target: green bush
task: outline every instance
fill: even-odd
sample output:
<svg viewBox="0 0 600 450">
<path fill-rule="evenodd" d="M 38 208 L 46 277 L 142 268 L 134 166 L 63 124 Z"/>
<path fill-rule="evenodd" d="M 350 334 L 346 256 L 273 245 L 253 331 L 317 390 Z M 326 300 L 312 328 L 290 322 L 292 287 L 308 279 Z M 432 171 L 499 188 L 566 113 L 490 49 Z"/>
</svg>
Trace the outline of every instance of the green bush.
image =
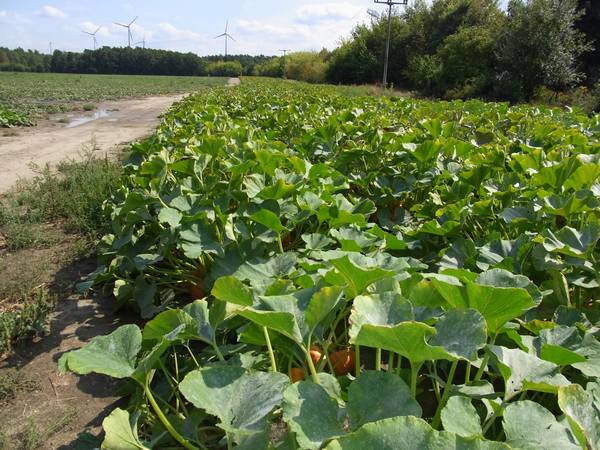
<svg viewBox="0 0 600 450">
<path fill-rule="evenodd" d="M 414 86 L 425 94 L 439 94 L 439 84 L 442 72 L 442 65 L 438 55 L 423 55 L 421 56 L 416 56 L 409 61 L 407 71 L 407 76 Z"/>
<path fill-rule="evenodd" d="M 286 57 L 285 68 L 285 75 L 287 78 L 312 83 L 323 83 L 326 79 L 328 65 L 326 61 L 326 52 L 298 52 L 290 54 Z"/>
<path fill-rule="evenodd" d="M 456 33 L 447 37 L 436 53 L 442 68 L 439 74 L 439 89 L 444 97 L 458 98 L 473 97 L 483 94 L 489 90 L 493 82 L 494 47 L 495 43 L 493 32 L 490 28 L 478 26 L 474 27 L 463 27 Z"/>
<path fill-rule="evenodd" d="M 272 59 L 256 65 L 253 71 L 253 75 L 257 76 L 279 78 L 284 75 L 283 70 L 283 58 L 276 57 Z"/>
<path fill-rule="evenodd" d="M 591 47 L 585 43 L 583 34 L 575 28 L 575 22 L 579 17 L 576 0 L 566 0 L 559 2 L 552 0 L 511 0 L 508 5 L 507 19 L 497 42 L 496 51 L 498 59 L 498 73 L 501 83 L 497 85 L 496 93 L 498 97 L 513 100 L 529 100 L 533 98 L 536 89 L 541 86 L 546 86 L 556 90 L 568 89 L 581 80 L 582 76 L 577 67 L 577 59 Z"/>
<path fill-rule="evenodd" d="M 242 75 L 243 69 L 242 64 L 238 61 L 219 61 L 211 63 L 207 66 L 207 71 L 208 75 L 212 76 L 216 76 L 237 77 Z"/>
<path fill-rule="evenodd" d="M 16 304 L 4 307 L 0 305 L 0 355 L 11 350 L 13 345 L 31 336 L 43 334 L 47 332 L 47 318 L 56 303 L 56 298 L 43 289 L 38 289 L 27 295 Z"/>
</svg>

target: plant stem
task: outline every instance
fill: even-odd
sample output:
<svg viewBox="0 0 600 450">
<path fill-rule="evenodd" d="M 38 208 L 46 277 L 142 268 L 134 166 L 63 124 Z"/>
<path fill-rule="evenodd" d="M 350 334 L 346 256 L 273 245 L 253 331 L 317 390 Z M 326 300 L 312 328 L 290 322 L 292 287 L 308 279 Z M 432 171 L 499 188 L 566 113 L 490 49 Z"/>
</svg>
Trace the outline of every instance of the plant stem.
<svg viewBox="0 0 600 450">
<path fill-rule="evenodd" d="M 355 344 L 355 376 L 359 376 L 361 369 L 360 350 L 360 346 L 357 344 Z"/>
<path fill-rule="evenodd" d="M 417 385 L 418 373 L 423 363 L 421 363 L 415 364 L 411 362 L 411 391 L 412 395 L 416 400 L 416 391 Z"/>
<path fill-rule="evenodd" d="M 270 359 L 272 372 L 277 372 L 277 367 L 275 358 L 268 331 L 267 327 L 263 327 L 264 336 L 266 341 L 267 346 Z"/>
<path fill-rule="evenodd" d="M 170 435 L 186 449 L 189 450 L 198 450 L 198 448 L 190 443 L 183 437 L 177 432 L 173 426 L 166 417 L 157 403 L 150 389 L 149 384 L 149 377 L 147 377 L 145 382 L 143 386 L 145 393 L 156 415 Z"/>
<path fill-rule="evenodd" d="M 313 362 L 310 354 L 309 351 L 305 350 L 306 358 L 307 363 L 309 368 L 312 379 L 315 384 L 320 384 L 318 378 L 316 369 Z"/>
<path fill-rule="evenodd" d="M 394 363 L 394 352 L 390 351 L 389 354 L 388 365 L 387 370 L 388 372 L 392 372 L 393 371 Z"/>
<path fill-rule="evenodd" d="M 402 357 L 399 353 L 398 356 L 398 360 L 396 370 L 396 374 L 399 375 L 401 374 L 402 364 Z"/>
<path fill-rule="evenodd" d="M 434 391 L 434 393 L 439 404 L 440 400 L 441 402 L 441 397 L 438 379 L 437 368 L 437 367 L 434 360 L 431 364 L 432 370 L 433 377 L 432 375 Z"/>
<path fill-rule="evenodd" d="M 445 405 L 447 401 L 450 394 L 450 389 L 452 385 L 453 380 L 458 364 L 458 360 L 452 362 L 450 369 L 444 388 L 441 401 L 439 403 L 435 414 L 431 424 L 433 428 L 438 429 L 441 415 L 441 411 Z"/>
<path fill-rule="evenodd" d="M 277 239 L 280 253 L 284 254 L 284 251 L 282 243 L 281 234 L 277 234 Z"/>
<path fill-rule="evenodd" d="M 217 356 L 220 361 L 225 361 L 225 360 L 215 340 L 213 338 L 213 342 L 212 346 Z"/>
<path fill-rule="evenodd" d="M 480 380 L 484 372 L 486 367 L 489 360 L 489 355 L 490 354 L 486 353 L 478 370 L 476 373 L 474 380 L 475 382 Z"/>
<path fill-rule="evenodd" d="M 491 417 L 484 423 L 482 430 L 482 435 L 486 436 L 485 435 L 486 433 L 490 427 L 494 422 L 496 418 L 497 417 L 495 413 L 492 413 Z"/>
<path fill-rule="evenodd" d="M 375 359 L 375 370 L 380 371 L 381 371 L 381 362 L 382 350 L 381 348 L 377 348 L 376 350 Z"/>
<path fill-rule="evenodd" d="M 465 384 L 468 384 L 470 381 L 470 377 L 471 367 L 472 367 L 470 362 L 467 362 L 467 364 L 465 372 Z"/>
</svg>

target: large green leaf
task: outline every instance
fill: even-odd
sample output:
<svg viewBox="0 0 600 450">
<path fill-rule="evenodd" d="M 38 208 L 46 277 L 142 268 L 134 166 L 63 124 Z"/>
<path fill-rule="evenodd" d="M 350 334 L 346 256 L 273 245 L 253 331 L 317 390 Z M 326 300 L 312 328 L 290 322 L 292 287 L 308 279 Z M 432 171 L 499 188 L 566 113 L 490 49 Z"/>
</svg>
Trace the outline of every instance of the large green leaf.
<svg viewBox="0 0 600 450">
<path fill-rule="evenodd" d="M 437 431 L 431 428 L 428 423 L 421 419 L 410 416 L 396 417 L 366 424 L 356 431 L 335 440 L 325 447 L 325 450 L 364 450 L 368 449 L 387 450 L 491 450 L 511 450 L 507 445 L 499 442 L 488 441 L 478 438 L 465 438 L 446 431 Z"/>
<path fill-rule="evenodd" d="M 216 366 L 201 369 L 188 373 L 180 384 L 179 389 L 185 398 L 195 406 L 219 418 L 219 426 L 225 430 L 236 435 L 246 435 L 264 431 L 268 417 L 272 410 L 281 404 L 283 399 L 283 392 L 289 383 L 288 377 L 281 373 L 253 372 L 247 373 L 242 367 Z"/>
<path fill-rule="evenodd" d="M 589 383 L 587 392 L 580 385 L 574 384 L 560 388 L 558 392 L 558 402 L 561 409 L 568 418 L 576 435 L 581 437 L 581 444 L 587 448 L 596 449 L 600 449 L 600 399 L 595 399 L 590 387 L 594 387 L 594 383 Z M 598 386 L 596 381 L 596 387 Z"/>
<path fill-rule="evenodd" d="M 308 326 L 308 331 L 311 335 L 332 312 L 341 306 L 342 302 L 343 291 L 341 287 L 334 286 L 332 287 L 324 287 L 313 295 L 304 313 L 307 326 Z"/>
<path fill-rule="evenodd" d="M 225 276 L 217 279 L 214 284 L 211 293 L 215 298 L 228 302 L 244 306 L 252 306 L 253 302 L 253 298 L 252 291 L 238 279 L 232 276 Z"/>
<path fill-rule="evenodd" d="M 364 269 L 358 266 L 350 260 L 348 256 L 338 259 L 330 261 L 345 281 L 347 286 L 346 290 L 348 298 L 353 298 L 365 292 L 366 288 L 371 284 L 385 277 L 393 274 L 393 272 L 381 269 L 376 267 L 374 268 Z"/>
<path fill-rule="evenodd" d="M 414 316 L 411 303 L 397 293 L 392 291 L 379 294 L 361 295 L 355 298 L 353 302 L 353 306 L 349 321 L 351 325 L 349 332 L 350 339 L 355 339 L 363 325 L 367 324 L 376 325 L 396 325 L 402 322 L 414 320 Z"/>
<path fill-rule="evenodd" d="M 263 225 L 273 231 L 279 234 L 283 232 L 285 229 L 277 215 L 271 211 L 266 209 L 262 209 L 257 212 L 251 215 L 250 218 L 254 221 Z"/>
<path fill-rule="evenodd" d="M 512 448 L 526 450 L 535 450 L 558 449 L 571 450 L 580 449 L 566 422 L 558 422 L 552 413 L 537 403 L 527 400 L 510 403 L 506 408 L 503 415 L 503 422 L 506 441 Z"/>
<path fill-rule="evenodd" d="M 136 365 L 136 358 L 141 349 L 142 339 L 142 333 L 136 325 L 124 325 L 108 335 L 95 337 L 81 349 L 66 353 L 60 358 L 59 365 L 63 371 L 69 370 L 82 375 L 94 372 L 110 376 L 114 378 L 128 378 L 134 373 Z"/>
<path fill-rule="evenodd" d="M 428 342 L 436 333 L 435 328 L 420 322 L 409 321 L 393 326 L 380 326 L 365 324 L 361 328 L 353 342 L 359 345 L 383 349 L 397 353 L 407 358 L 413 363 L 421 363 L 428 360 L 437 360 L 441 359 L 454 360 L 455 358 L 447 352 L 445 348 L 440 346 L 432 346 Z"/>
<path fill-rule="evenodd" d="M 348 390 L 348 396 L 347 411 L 350 427 L 353 431 L 366 423 L 397 416 L 406 416 L 410 415 L 420 417 L 422 413 L 421 407 L 412 397 L 410 389 L 400 377 L 389 372 L 375 371 L 362 372 L 350 386 Z"/>
<path fill-rule="evenodd" d="M 145 325 L 142 333 L 144 341 L 159 341 L 163 339 L 174 341 L 179 339 L 186 340 L 193 337 L 194 325 L 194 321 L 191 316 L 182 310 L 168 310 L 159 314 Z"/>
<path fill-rule="evenodd" d="M 500 287 L 467 282 L 463 285 L 458 285 L 433 278 L 432 283 L 450 306 L 457 308 L 471 308 L 480 312 L 485 319 L 490 333 L 495 333 L 500 330 L 505 323 L 520 316 L 536 304 L 528 291 L 520 287 Z"/>
<path fill-rule="evenodd" d="M 302 449 L 319 449 L 327 440 L 345 433 L 342 421 L 339 416 L 339 409 L 337 401 L 330 397 L 326 390 L 319 385 L 306 381 L 300 381 L 289 386 L 284 393 L 283 416 L 285 420 L 296 435 L 297 440 Z"/>
<path fill-rule="evenodd" d="M 556 233 L 550 230 L 545 230 L 535 241 L 541 243 L 546 251 L 551 252 L 556 252 L 564 255 L 581 258 L 586 256 L 595 245 L 600 237 L 600 231 L 596 225 L 591 225 L 579 231 L 570 227 L 565 227 Z"/>
<path fill-rule="evenodd" d="M 131 416 L 128 412 L 117 407 L 110 415 L 103 420 L 102 424 L 105 435 L 102 445 L 102 450 L 149 450 L 149 447 L 145 446 L 139 439 L 137 433 L 137 423 L 139 416 L 139 412 Z"/>
<path fill-rule="evenodd" d="M 431 339 L 430 344 L 434 346 L 441 346 L 454 357 L 473 361 L 477 359 L 477 351 L 485 346 L 487 339 L 487 331 L 485 319 L 479 312 L 473 309 L 451 309 L 442 316 L 435 325 L 436 335 Z"/>
<path fill-rule="evenodd" d="M 462 396 L 452 396 L 448 401 L 441 413 L 441 418 L 443 426 L 446 431 L 452 432 L 460 436 L 466 437 L 483 435 L 480 418 L 475 408 L 472 403 L 470 398 Z"/>
<path fill-rule="evenodd" d="M 255 323 L 260 326 L 273 330 L 291 339 L 301 345 L 303 341 L 303 334 L 300 330 L 293 314 L 287 312 L 267 311 L 261 311 L 250 309 L 245 309 L 238 312 L 239 315 Z"/>
<path fill-rule="evenodd" d="M 505 399 L 508 400 L 521 391 L 528 390 L 556 393 L 559 387 L 571 384 L 560 372 L 560 367 L 550 362 L 542 360 L 534 355 L 529 354 L 519 349 L 511 349 L 499 346 L 488 346 L 494 356 L 499 370 L 505 381 Z"/>
</svg>

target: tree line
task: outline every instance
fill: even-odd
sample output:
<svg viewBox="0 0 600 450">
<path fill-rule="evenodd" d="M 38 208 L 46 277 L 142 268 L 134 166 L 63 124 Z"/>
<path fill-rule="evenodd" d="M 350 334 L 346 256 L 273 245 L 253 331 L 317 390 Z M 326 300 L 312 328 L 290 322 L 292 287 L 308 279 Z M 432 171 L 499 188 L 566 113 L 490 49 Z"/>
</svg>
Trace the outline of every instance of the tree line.
<svg viewBox="0 0 600 450">
<path fill-rule="evenodd" d="M 236 76 L 253 74 L 255 66 L 273 58 L 265 56 L 235 55 L 226 58 L 221 55 L 201 57 L 193 53 L 184 53 L 164 50 L 126 47 L 103 47 L 94 51 L 88 50 L 81 52 L 68 52 L 56 50 L 50 55 L 41 53 L 35 50 L 11 49 L 0 47 L 0 71 L 21 71 L 67 73 L 98 74 L 155 75 L 204 76 Z"/>
<path fill-rule="evenodd" d="M 530 100 L 540 93 L 570 91 L 582 96 L 596 108 L 600 101 L 600 2 L 596 0 L 510 0 L 503 10 L 497 0 L 409 0 L 409 7 L 392 15 L 391 49 L 388 80 L 396 87 L 419 92 L 424 95 L 451 99 L 477 97 L 516 101 Z M 385 44 L 387 32 L 387 15 L 380 15 L 367 24 L 360 24 L 332 53 L 327 51 L 292 54 L 257 65 L 255 73 L 265 76 L 283 76 L 311 81 L 351 84 L 368 84 L 381 82 Z"/>
</svg>

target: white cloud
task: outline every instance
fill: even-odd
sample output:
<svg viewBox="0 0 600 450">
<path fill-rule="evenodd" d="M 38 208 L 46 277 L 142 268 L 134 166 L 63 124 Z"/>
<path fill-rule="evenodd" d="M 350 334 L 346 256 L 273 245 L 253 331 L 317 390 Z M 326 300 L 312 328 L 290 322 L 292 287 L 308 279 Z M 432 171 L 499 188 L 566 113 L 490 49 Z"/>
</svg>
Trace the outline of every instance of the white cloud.
<svg viewBox="0 0 600 450">
<path fill-rule="evenodd" d="M 6 10 L 0 10 L 0 17 L 6 17 L 8 14 Z"/>
<path fill-rule="evenodd" d="M 107 27 L 99 25 L 89 21 L 85 21 L 79 24 L 82 30 L 90 33 L 94 33 L 97 29 L 98 31 L 96 35 L 99 37 L 108 37 L 112 36 L 111 32 Z"/>
<path fill-rule="evenodd" d="M 300 6 L 290 18 L 279 20 L 240 20 L 234 23 L 235 27 L 230 31 L 234 36 L 239 35 L 240 44 L 249 51 L 254 53 L 277 54 L 279 48 L 287 48 L 294 51 L 307 50 L 319 50 L 324 47 L 332 49 L 338 45 L 341 38 L 348 36 L 351 30 L 359 23 L 367 20 L 368 16 L 365 8 L 360 5 L 345 2 L 341 3 L 333 3 L 311 4 Z"/>
<path fill-rule="evenodd" d="M 320 4 L 307 4 L 300 7 L 296 10 L 296 17 L 299 22 L 304 23 L 315 23 L 325 21 L 334 21 L 347 19 L 351 19 L 360 14 L 362 7 L 348 3 L 322 3 Z"/>
<path fill-rule="evenodd" d="M 158 25 L 159 29 L 163 32 L 167 39 L 180 40 L 191 40 L 196 41 L 202 39 L 202 35 L 196 32 L 190 30 L 180 29 L 170 23 L 165 22 Z"/>
<path fill-rule="evenodd" d="M 48 17 L 53 18 L 63 19 L 67 17 L 67 14 L 63 11 L 53 6 L 48 5 L 44 5 L 40 10 L 36 11 L 36 15 Z"/>
</svg>

